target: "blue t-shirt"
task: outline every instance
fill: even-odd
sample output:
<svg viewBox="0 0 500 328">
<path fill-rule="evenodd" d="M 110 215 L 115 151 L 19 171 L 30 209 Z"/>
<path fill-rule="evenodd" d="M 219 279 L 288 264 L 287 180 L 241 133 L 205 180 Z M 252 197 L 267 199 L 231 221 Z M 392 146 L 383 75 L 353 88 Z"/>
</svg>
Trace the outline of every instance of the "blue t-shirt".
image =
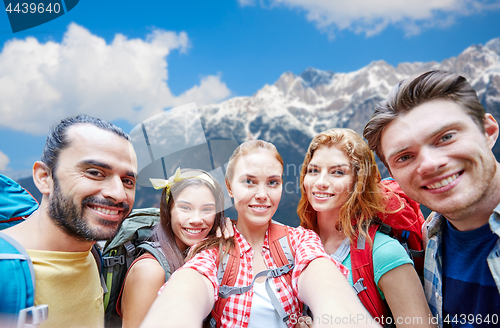
<svg viewBox="0 0 500 328">
<path fill-rule="evenodd" d="M 443 314 L 444 326 L 461 327 L 497 327 L 500 323 L 500 295 L 488 266 L 487 258 L 498 239 L 498 235 L 492 232 L 488 224 L 471 231 L 458 231 L 446 220 L 443 229 L 442 245 L 443 263 Z"/>
</svg>

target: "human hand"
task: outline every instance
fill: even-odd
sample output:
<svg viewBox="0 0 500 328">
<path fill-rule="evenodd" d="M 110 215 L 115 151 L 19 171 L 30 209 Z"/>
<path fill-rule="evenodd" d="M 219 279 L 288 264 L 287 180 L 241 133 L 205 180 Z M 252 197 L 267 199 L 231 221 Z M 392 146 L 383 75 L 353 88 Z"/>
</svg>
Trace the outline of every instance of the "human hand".
<svg viewBox="0 0 500 328">
<path fill-rule="evenodd" d="M 233 236 L 234 236 L 234 231 L 232 222 L 230 218 L 226 216 L 225 221 L 225 229 L 223 233 L 224 234 L 224 238 L 227 239 Z M 216 235 L 217 237 L 221 237 L 222 235 L 220 227 L 217 227 L 216 231 Z"/>
<path fill-rule="evenodd" d="M 313 320 L 311 317 L 307 316 L 301 316 L 297 318 L 297 321 L 294 327 L 295 328 L 313 328 Z"/>
</svg>

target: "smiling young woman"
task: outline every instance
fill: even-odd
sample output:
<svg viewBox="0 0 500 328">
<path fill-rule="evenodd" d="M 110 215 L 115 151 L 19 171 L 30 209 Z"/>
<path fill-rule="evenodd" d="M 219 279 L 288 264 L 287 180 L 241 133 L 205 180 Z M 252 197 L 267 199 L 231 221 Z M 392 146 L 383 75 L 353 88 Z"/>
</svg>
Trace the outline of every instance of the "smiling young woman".
<svg viewBox="0 0 500 328">
<path fill-rule="evenodd" d="M 210 174 L 201 170 L 186 169 L 180 170 L 170 180 L 151 179 L 155 188 L 163 189 L 160 207 L 160 222 L 154 229 L 152 240 L 159 245 L 167 260 L 172 273 L 182 266 L 189 248 L 209 236 L 215 235 L 217 227 L 224 229 L 224 197 L 220 185 Z M 117 311 L 123 318 L 122 327 L 126 328 L 139 326 L 156 298 L 159 289 L 165 282 L 165 272 L 154 256 L 147 252 L 132 263 L 124 282 L 121 296 L 117 303 Z"/>
<path fill-rule="evenodd" d="M 319 234 L 326 252 L 349 268 L 348 281 L 353 285 L 350 250 L 356 248 L 355 237 L 359 235 L 368 236 L 368 230 L 371 224 L 376 223 L 376 214 L 386 212 L 386 199 L 384 195 L 391 192 L 380 184 L 380 174 L 373 154 L 359 134 L 349 129 L 332 129 L 320 133 L 313 138 L 306 154 L 301 173 L 301 187 L 302 195 L 297 211 L 303 227 L 313 230 Z M 403 321 L 398 327 L 433 327 L 428 319 L 430 314 L 419 279 L 405 250 L 398 241 L 377 231 L 371 243 L 373 258 L 374 281 L 378 288 L 381 297 L 386 300 L 394 318 L 420 318 L 421 325 Z"/>
</svg>

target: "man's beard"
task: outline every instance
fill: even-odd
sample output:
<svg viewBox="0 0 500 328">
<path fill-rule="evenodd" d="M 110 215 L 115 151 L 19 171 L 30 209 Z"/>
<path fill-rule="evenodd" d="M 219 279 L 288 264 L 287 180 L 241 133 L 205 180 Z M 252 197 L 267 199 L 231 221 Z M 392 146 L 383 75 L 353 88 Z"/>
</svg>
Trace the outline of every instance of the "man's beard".
<svg viewBox="0 0 500 328">
<path fill-rule="evenodd" d="M 89 204 L 117 207 L 123 209 L 123 219 L 129 214 L 129 206 L 125 203 L 115 203 L 110 200 L 97 198 L 93 196 L 88 196 L 83 199 L 80 209 L 70 197 L 65 197 L 61 191 L 57 178 L 53 174 L 54 190 L 49 200 L 49 217 L 55 221 L 58 226 L 62 228 L 65 233 L 74 238 L 81 241 L 92 241 L 107 240 L 113 238 L 120 227 L 123 220 L 116 222 L 104 220 L 100 220 L 100 224 L 105 227 L 110 228 L 105 230 L 98 228 L 91 229 L 88 222 L 84 218 L 83 214 L 85 206 Z"/>
</svg>

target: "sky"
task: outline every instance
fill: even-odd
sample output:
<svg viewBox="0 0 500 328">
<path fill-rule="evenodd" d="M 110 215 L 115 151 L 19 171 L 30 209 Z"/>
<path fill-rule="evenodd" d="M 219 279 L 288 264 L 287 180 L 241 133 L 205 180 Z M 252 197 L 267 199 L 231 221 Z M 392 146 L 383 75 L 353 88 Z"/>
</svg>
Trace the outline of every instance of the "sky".
<svg viewBox="0 0 500 328">
<path fill-rule="evenodd" d="M 64 117 L 84 113 L 111 121 L 128 132 L 139 123 L 165 110 L 193 102 L 198 106 L 220 102 L 231 97 L 252 95 L 266 84 L 272 84 L 286 71 L 298 74 L 309 67 L 336 72 L 354 72 L 374 61 L 383 60 L 396 67 L 399 63 L 438 61 L 455 56 L 471 45 L 481 44 L 500 36 L 500 1 L 442 0 L 427 1 L 415 0 L 225 0 L 217 1 L 195 0 L 173 1 L 81 0 L 72 10 L 49 22 L 21 32 L 13 33 L 6 12 L 0 14 L 0 172 L 15 179 L 29 175 L 33 163 L 39 159 L 48 129 Z"/>
</svg>

